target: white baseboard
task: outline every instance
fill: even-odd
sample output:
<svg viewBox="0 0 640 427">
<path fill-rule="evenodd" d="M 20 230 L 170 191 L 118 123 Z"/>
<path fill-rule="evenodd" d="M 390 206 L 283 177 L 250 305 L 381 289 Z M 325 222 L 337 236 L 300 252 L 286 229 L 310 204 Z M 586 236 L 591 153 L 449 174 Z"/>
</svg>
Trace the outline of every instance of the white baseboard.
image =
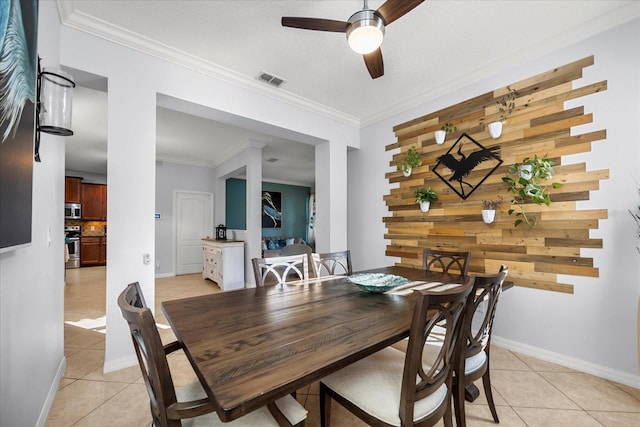
<svg viewBox="0 0 640 427">
<path fill-rule="evenodd" d="M 567 367 L 574 370 L 586 373 L 635 388 L 640 389 L 640 376 L 617 370 L 611 368 L 542 349 L 525 344 L 498 337 L 494 335 L 491 339 L 493 344 L 532 357 L 559 365 Z"/>
<path fill-rule="evenodd" d="M 66 369 L 66 357 L 63 356 L 58 369 L 51 385 L 36 425 L 38 427 L 45 427 L 47 422 L 48 417 L 56 396 L 61 380 L 64 376 Z"/>
<path fill-rule="evenodd" d="M 103 373 L 108 373 L 138 365 L 138 361 L 136 356 L 134 355 L 129 356 L 108 362 L 105 362 L 103 369 Z"/>
<path fill-rule="evenodd" d="M 168 273 L 160 273 L 155 275 L 155 278 L 160 278 L 173 277 L 176 275 L 172 272 Z"/>
</svg>

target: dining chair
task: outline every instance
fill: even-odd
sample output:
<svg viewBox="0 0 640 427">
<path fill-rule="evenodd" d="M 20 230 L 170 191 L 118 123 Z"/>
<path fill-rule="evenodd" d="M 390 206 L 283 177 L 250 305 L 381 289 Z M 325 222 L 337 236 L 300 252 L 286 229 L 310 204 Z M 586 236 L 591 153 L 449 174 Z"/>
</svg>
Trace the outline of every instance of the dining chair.
<svg viewBox="0 0 640 427">
<path fill-rule="evenodd" d="M 330 427 L 331 399 L 335 400 L 352 413 L 369 425 L 386 426 L 402 426 L 409 425 L 432 426 L 442 418 L 446 427 L 452 426 L 451 396 L 454 355 L 458 345 L 465 304 L 471 291 L 471 283 L 441 292 L 414 290 L 415 303 L 410 331 L 408 348 L 406 354 L 391 347 L 387 347 L 338 371 L 328 375 L 320 381 L 321 427 Z M 444 340 L 437 353 L 428 361 L 423 360 L 423 350 L 432 330 L 440 320 L 446 320 L 448 326 Z"/>
<path fill-rule="evenodd" d="M 152 313 L 146 305 L 138 283 L 128 285 L 118 298 L 118 304 L 123 316 L 128 323 L 135 351 L 150 400 L 150 408 L 154 426 L 168 427 L 191 426 L 266 426 L 304 426 L 307 415 L 306 410 L 291 394 L 281 398 L 232 422 L 226 423 L 221 422 L 215 411 L 215 405 L 208 399 L 198 379 L 182 389 L 175 390 L 166 355 L 182 348 L 181 344 L 176 341 L 163 346 Z"/>
<path fill-rule="evenodd" d="M 466 278 L 468 273 L 471 253 L 466 251 L 450 251 L 436 250 L 425 248 L 423 252 L 423 270 L 437 270 L 447 273 L 451 271 L 456 272 Z"/>
<path fill-rule="evenodd" d="M 455 413 L 458 427 L 466 426 L 465 407 L 465 386 L 482 377 L 484 391 L 492 415 L 495 422 L 499 424 L 499 420 L 493 398 L 490 379 L 490 345 L 493 322 L 499 297 L 501 293 L 503 283 L 508 273 L 508 267 L 502 264 L 497 275 L 470 275 L 473 282 L 473 289 L 466 307 L 463 325 L 461 331 L 461 349 L 454 369 L 453 388 Z M 480 315 L 478 328 L 473 328 L 473 319 L 476 314 Z"/>
<path fill-rule="evenodd" d="M 309 257 L 305 254 L 285 256 L 266 258 L 253 258 L 252 261 L 256 287 L 262 287 L 265 285 L 280 284 L 290 281 L 309 279 Z"/>
<path fill-rule="evenodd" d="M 293 255 L 306 254 L 308 258 L 308 264 L 310 267 L 309 273 L 314 277 L 317 277 L 315 266 L 313 259 L 313 252 L 311 247 L 305 244 L 301 243 L 293 243 L 295 244 L 287 245 L 281 249 L 280 256 L 289 256 Z"/>
<path fill-rule="evenodd" d="M 330 275 L 350 275 L 353 273 L 351 259 L 350 250 L 343 251 L 326 253 L 314 253 L 313 256 L 317 277 L 320 277 Z"/>
</svg>

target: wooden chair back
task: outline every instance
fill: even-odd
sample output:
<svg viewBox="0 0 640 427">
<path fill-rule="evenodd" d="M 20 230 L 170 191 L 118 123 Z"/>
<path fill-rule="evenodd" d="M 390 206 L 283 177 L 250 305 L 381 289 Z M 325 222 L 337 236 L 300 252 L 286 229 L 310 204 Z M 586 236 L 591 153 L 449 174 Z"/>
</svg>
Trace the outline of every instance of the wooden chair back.
<svg viewBox="0 0 640 427">
<path fill-rule="evenodd" d="M 153 315 L 146 305 L 138 283 L 136 282 L 128 285 L 124 291 L 119 295 L 118 304 L 124 318 L 128 323 L 135 351 L 150 400 L 150 407 L 154 425 L 177 427 L 181 426 L 180 419 L 193 417 L 214 411 L 212 404 L 206 399 L 189 402 L 180 402 L 185 405 L 183 410 L 178 404 L 174 385 L 167 360 L 166 353 L 179 349 L 180 345 L 176 342 L 164 347 L 158 332 Z"/>
<path fill-rule="evenodd" d="M 308 259 L 309 270 L 309 274 L 313 277 L 317 277 L 315 266 L 313 259 L 313 251 L 311 247 L 305 244 L 301 243 L 297 243 L 295 244 L 287 245 L 281 249 L 280 256 L 287 256 L 303 254 L 307 255 Z"/>
<path fill-rule="evenodd" d="M 415 403 L 428 397 L 439 389 L 442 384 L 446 384 L 447 388 L 446 404 L 441 405 L 436 411 L 429 415 L 429 419 L 435 421 L 426 424 L 432 425 L 443 416 L 445 412 L 451 413 L 451 407 L 449 403 L 452 394 L 452 381 L 453 367 L 456 360 L 455 353 L 460 350 L 459 338 L 464 316 L 464 309 L 472 290 L 471 281 L 467 284 L 441 292 L 422 290 L 413 291 L 416 299 L 404 367 L 400 400 L 400 417 L 403 425 L 413 425 L 413 410 Z M 426 341 L 442 321 L 447 323 L 443 338 L 440 334 L 438 339 L 442 339 L 442 345 L 436 354 L 423 355 Z"/>
<path fill-rule="evenodd" d="M 499 423 L 499 419 L 492 392 L 490 377 L 490 344 L 493 322 L 499 297 L 502 291 L 502 285 L 508 273 L 508 268 L 503 264 L 496 275 L 470 275 L 473 282 L 472 292 L 469 297 L 461 331 L 460 346 L 461 350 L 457 355 L 454 382 L 454 402 L 457 425 L 461 427 L 466 427 L 465 400 L 467 392 L 472 402 L 479 394 L 478 388 L 473 387 L 467 391 L 467 386 L 472 384 L 476 379 L 482 378 L 483 385 L 488 406 L 495 422 Z M 479 327 L 473 329 L 473 320 L 481 305 L 484 305 Z M 467 361 L 469 361 L 469 369 L 467 369 Z"/>
<path fill-rule="evenodd" d="M 346 250 L 344 251 L 333 252 L 327 253 L 313 254 L 316 273 L 318 277 L 330 275 L 352 275 L 352 265 L 351 261 L 350 250 Z"/>
<path fill-rule="evenodd" d="M 426 248 L 423 252 L 423 269 L 441 271 L 445 273 L 458 273 L 466 278 L 468 273 L 471 253 L 466 251 L 457 251 L 459 252 L 436 250 Z"/>
<path fill-rule="evenodd" d="M 261 287 L 265 285 L 280 284 L 290 281 L 302 280 L 310 278 L 309 271 L 309 257 L 305 254 L 267 258 L 253 258 L 252 261 L 256 285 L 257 287 Z"/>
<path fill-rule="evenodd" d="M 463 331 L 465 335 L 467 349 L 466 358 L 485 350 L 489 346 L 494 318 L 498 301 L 502 291 L 502 285 L 508 273 L 508 266 L 502 265 L 498 273 L 493 275 L 471 275 L 474 281 L 472 294 L 473 300 L 469 302 Z M 485 304 L 484 313 L 481 324 L 477 330 L 472 329 L 472 324 L 474 316 L 479 310 L 480 306 Z"/>
</svg>

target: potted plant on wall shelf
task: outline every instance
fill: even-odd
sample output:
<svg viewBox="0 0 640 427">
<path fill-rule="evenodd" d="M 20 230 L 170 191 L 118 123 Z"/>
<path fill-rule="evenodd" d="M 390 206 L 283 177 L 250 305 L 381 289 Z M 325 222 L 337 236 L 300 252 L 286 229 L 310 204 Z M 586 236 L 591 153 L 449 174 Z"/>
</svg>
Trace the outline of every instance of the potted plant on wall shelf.
<svg viewBox="0 0 640 427">
<path fill-rule="evenodd" d="M 503 200 L 500 196 L 498 199 L 488 200 L 482 200 L 482 216 L 483 220 L 487 225 L 493 222 L 495 218 L 495 213 L 496 209 L 502 205 Z"/>
<path fill-rule="evenodd" d="M 501 136 L 503 124 L 507 119 L 507 118 L 513 111 L 515 107 L 515 100 L 518 95 L 517 91 L 513 89 L 510 89 L 509 93 L 504 96 L 497 101 L 496 102 L 498 106 L 498 110 L 500 114 L 500 119 L 497 121 L 488 124 L 488 130 L 490 135 L 493 140 Z"/>
<path fill-rule="evenodd" d="M 404 176 L 407 177 L 411 175 L 412 168 L 421 166 L 422 162 L 421 158 L 416 149 L 412 145 L 408 150 L 405 157 L 397 163 L 398 170 L 402 171 Z"/>
<path fill-rule="evenodd" d="M 414 195 L 416 199 L 416 203 L 418 203 L 422 212 L 426 212 L 429 210 L 431 201 L 437 201 L 438 197 L 437 193 L 430 187 L 427 188 L 422 187 L 415 189 Z"/>
<path fill-rule="evenodd" d="M 442 126 L 440 130 L 434 132 L 434 137 L 437 144 L 443 144 L 445 140 L 446 134 L 448 134 L 456 131 L 457 127 L 456 126 L 452 124 L 447 122 Z"/>
<path fill-rule="evenodd" d="M 553 176 L 555 172 L 553 167 L 554 163 L 545 156 L 541 158 L 535 155 L 533 159 L 528 157 L 523 159 L 522 163 L 516 163 L 510 166 L 508 171 L 508 175 L 501 179 L 508 185 L 507 191 L 514 194 L 512 203 L 517 205 L 517 209 L 509 209 L 508 215 L 515 215 L 516 219 L 513 225 L 516 227 L 524 222 L 531 227 L 535 227 L 537 223 L 537 217 L 531 214 L 527 214 L 525 210 L 525 204 L 531 202 L 539 205 L 544 204 L 549 207 L 551 200 L 548 190 L 550 185 L 553 188 L 559 188 L 562 184 L 557 182 L 547 183 L 549 179 Z M 529 165 L 531 168 L 528 179 L 522 176 L 521 165 Z"/>
</svg>

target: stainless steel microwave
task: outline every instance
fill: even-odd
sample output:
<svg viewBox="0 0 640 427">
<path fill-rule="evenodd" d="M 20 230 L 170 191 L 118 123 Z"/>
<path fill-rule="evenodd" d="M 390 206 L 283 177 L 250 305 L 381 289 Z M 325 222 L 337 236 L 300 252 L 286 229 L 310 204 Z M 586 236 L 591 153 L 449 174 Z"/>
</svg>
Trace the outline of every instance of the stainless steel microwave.
<svg viewBox="0 0 640 427">
<path fill-rule="evenodd" d="M 65 203 L 65 219 L 81 219 L 81 205 L 79 204 L 69 203 Z"/>
</svg>

